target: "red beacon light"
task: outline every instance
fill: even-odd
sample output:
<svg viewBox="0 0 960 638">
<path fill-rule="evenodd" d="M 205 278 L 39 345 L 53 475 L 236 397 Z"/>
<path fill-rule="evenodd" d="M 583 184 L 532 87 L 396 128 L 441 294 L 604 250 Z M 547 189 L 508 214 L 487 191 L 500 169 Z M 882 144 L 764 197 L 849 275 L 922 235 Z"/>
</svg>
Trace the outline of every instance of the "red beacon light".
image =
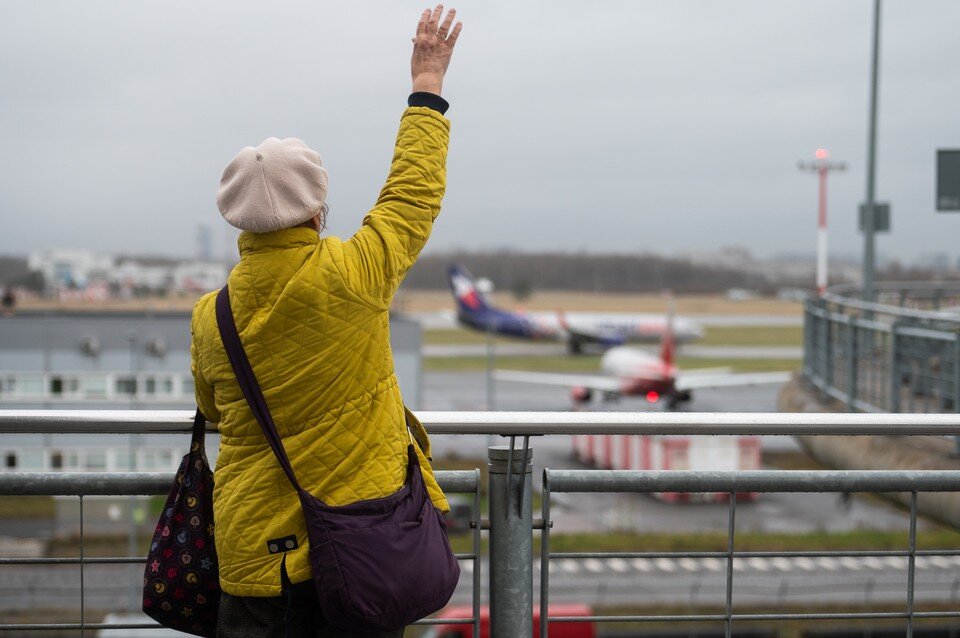
<svg viewBox="0 0 960 638">
<path fill-rule="evenodd" d="M 826 149 L 820 148 L 815 151 L 815 157 L 820 160 L 826 160 L 829 154 Z"/>
<path fill-rule="evenodd" d="M 659 400 L 660 396 L 656 391 L 649 391 L 646 395 L 646 399 L 650 404 L 655 403 Z"/>
</svg>

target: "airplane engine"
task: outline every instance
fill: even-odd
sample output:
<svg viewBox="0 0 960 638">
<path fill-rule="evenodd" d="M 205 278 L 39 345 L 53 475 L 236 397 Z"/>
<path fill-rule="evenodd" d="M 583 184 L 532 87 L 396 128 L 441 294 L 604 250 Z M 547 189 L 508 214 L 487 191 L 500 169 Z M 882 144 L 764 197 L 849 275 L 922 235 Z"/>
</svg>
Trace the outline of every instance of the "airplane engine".
<svg viewBox="0 0 960 638">
<path fill-rule="evenodd" d="M 570 392 L 572 400 L 577 403 L 585 403 L 590 401 L 592 397 L 592 389 L 580 386 L 575 386 L 571 388 Z"/>
</svg>

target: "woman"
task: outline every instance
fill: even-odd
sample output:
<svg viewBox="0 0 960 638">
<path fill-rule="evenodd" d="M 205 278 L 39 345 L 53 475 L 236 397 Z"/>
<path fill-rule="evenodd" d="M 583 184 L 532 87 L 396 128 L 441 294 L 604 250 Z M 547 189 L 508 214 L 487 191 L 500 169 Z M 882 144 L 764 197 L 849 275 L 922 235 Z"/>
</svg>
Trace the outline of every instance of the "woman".
<svg viewBox="0 0 960 638">
<path fill-rule="evenodd" d="M 429 442 L 424 428 L 404 406 L 394 373 L 388 333 L 388 310 L 394 293 L 427 241 L 445 190 L 445 164 L 449 134 L 441 85 L 461 27 L 452 9 L 441 22 L 443 6 L 423 12 L 417 27 L 411 63 L 413 90 L 401 120 L 392 165 L 378 200 L 353 238 L 320 237 L 326 218 L 327 175 L 318 155 L 297 139 L 268 139 L 256 148 L 246 146 L 224 170 L 217 203 L 227 222 L 245 231 L 239 237 L 240 261 L 229 276 L 230 305 L 242 340 L 301 485 L 328 504 L 336 505 L 389 496 L 405 482 L 407 446 L 411 431 L 432 504 L 444 512 L 450 509 L 429 468 Z M 219 423 L 221 441 L 215 477 L 214 508 L 222 594 L 218 624 L 218 636 L 400 636 L 404 632 L 355 634 L 330 627 L 316 604 L 307 552 L 308 542 L 298 499 L 246 404 L 223 347 L 215 318 L 215 292 L 198 301 L 192 317 L 192 364 L 198 405 L 210 421 Z"/>
</svg>

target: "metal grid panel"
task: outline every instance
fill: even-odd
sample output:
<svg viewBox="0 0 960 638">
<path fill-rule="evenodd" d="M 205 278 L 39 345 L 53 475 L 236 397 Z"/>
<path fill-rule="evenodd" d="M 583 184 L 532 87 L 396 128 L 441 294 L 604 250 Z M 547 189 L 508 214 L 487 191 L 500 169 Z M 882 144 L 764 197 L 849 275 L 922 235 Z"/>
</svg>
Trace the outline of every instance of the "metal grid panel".
<svg viewBox="0 0 960 638">
<path fill-rule="evenodd" d="M 87 622 L 85 614 L 88 600 L 87 565 L 144 565 L 146 556 L 89 557 L 85 555 L 86 536 L 84 526 L 84 499 L 87 494 L 126 496 L 126 495 L 161 496 L 166 495 L 174 478 L 173 474 L 157 473 L 11 473 L 0 475 L 0 497 L 38 495 L 77 496 L 79 501 L 79 553 L 78 557 L 38 558 L 0 558 L 0 569 L 8 565 L 79 565 L 79 598 L 80 606 L 79 623 L 16 623 L 0 624 L 0 632 L 60 631 L 77 631 L 82 638 L 90 630 L 113 630 L 161 628 L 155 623 L 104 624 Z M 438 619 L 424 619 L 415 624 L 470 624 L 474 638 L 480 638 L 480 604 L 481 584 L 480 537 L 481 529 L 480 470 L 476 469 L 471 471 L 436 471 L 435 476 L 442 489 L 448 493 L 465 493 L 473 495 L 471 521 L 472 552 L 455 554 L 459 562 L 469 561 L 472 565 L 472 616 L 468 618 Z"/>
<path fill-rule="evenodd" d="M 948 290 L 937 287 L 910 286 L 898 287 L 889 285 L 878 298 L 885 303 L 868 304 L 836 294 L 828 294 L 821 298 L 807 301 L 804 310 L 804 378 L 826 395 L 844 402 L 850 411 L 924 413 L 960 412 L 960 315 L 943 312 L 944 308 L 954 304 L 960 294 L 955 286 Z"/>
<path fill-rule="evenodd" d="M 960 471 L 936 472 L 888 472 L 866 471 L 820 472 L 713 472 L 589 471 L 544 469 L 542 511 L 544 521 L 541 548 L 541 587 L 540 616 L 554 622 L 583 622 L 584 617 L 548 616 L 550 560 L 612 558 L 649 560 L 664 559 L 714 558 L 725 562 L 724 614 L 720 614 L 644 615 L 594 615 L 588 619 L 599 622 L 690 622 L 723 621 L 727 638 L 732 636 L 735 623 L 780 620 L 832 620 L 903 619 L 905 635 L 912 638 L 915 618 L 960 618 L 960 611 L 919 612 L 915 610 L 915 579 L 918 557 L 955 556 L 959 551 L 917 551 L 916 534 L 918 492 L 923 491 L 960 491 Z M 553 494 L 581 492 L 593 493 L 610 491 L 642 493 L 667 492 L 726 492 L 729 499 L 727 552 L 551 552 L 549 540 L 553 525 L 550 505 Z M 746 492 L 779 492 L 800 491 L 878 492 L 901 491 L 910 493 L 908 547 L 901 551 L 858 552 L 819 551 L 745 552 L 735 550 L 737 495 Z M 800 613 L 737 614 L 733 609 L 735 561 L 759 557 L 792 558 L 801 557 L 809 559 L 826 556 L 880 556 L 907 559 L 906 608 L 900 612 Z M 547 623 L 542 622 L 539 637 L 548 638 Z"/>
</svg>

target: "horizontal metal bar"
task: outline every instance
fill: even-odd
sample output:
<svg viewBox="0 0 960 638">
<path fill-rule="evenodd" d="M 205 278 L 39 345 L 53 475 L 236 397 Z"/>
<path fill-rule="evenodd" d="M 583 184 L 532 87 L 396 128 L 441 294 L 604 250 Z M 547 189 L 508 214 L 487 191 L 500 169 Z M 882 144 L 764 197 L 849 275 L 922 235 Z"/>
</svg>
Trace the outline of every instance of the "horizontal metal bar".
<svg viewBox="0 0 960 638">
<path fill-rule="evenodd" d="M 842 307 L 875 312 L 901 318 L 908 318 L 949 323 L 960 324 L 960 318 L 957 314 L 941 311 L 925 311 L 906 308 L 873 302 L 867 302 L 842 296 L 834 293 L 828 292 L 823 295 L 823 299 L 828 302 Z"/>
<path fill-rule="evenodd" d="M 836 613 L 803 613 L 781 614 L 737 614 L 733 615 L 733 620 L 746 621 L 787 620 L 833 620 L 856 619 L 896 619 L 909 617 L 906 612 L 854 612 L 846 613 L 838 612 Z M 960 611 L 956 612 L 942 612 L 941 617 L 960 617 Z M 911 615 L 916 618 L 921 614 L 914 611 Z"/>
<path fill-rule="evenodd" d="M 811 557 L 910 557 L 911 551 L 905 550 L 849 550 L 745 551 L 686 551 L 591 552 L 550 552 L 548 556 L 549 560 L 571 559 L 616 558 L 725 558 L 731 555 L 740 558 L 764 558 L 783 557 L 788 558 Z M 917 550 L 913 555 L 920 556 L 960 556 L 960 550 Z"/>
<path fill-rule="evenodd" d="M 692 622 L 725 621 L 728 617 L 723 614 L 682 614 L 680 615 L 633 615 L 611 616 L 603 615 L 581 616 L 548 616 L 548 622 L 553 623 L 596 622 Z M 853 620 L 876 619 L 900 619 L 908 617 L 906 612 L 859 612 L 841 613 L 796 613 L 774 614 L 732 614 L 731 619 L 735 621 L 811 620 Z M 914 612 L 912 617 L 941 618 L 960 617 L 960 611 L 955 612 Z"/>
<path fill-rule="evenodd" d="M 432 434 L 570 435 L 577 434 L 802 435 L 829 434 L 854 435 L 960 435 L 960 414 L 763 413 L 623 412 L 524 412 L 424 411 L 416 414 Z M 188 431 L 192 424 L 193 412 L 173 410 L 0 410 L 0 433 L 163 433 Z"/>
<path fill-rule="evenodd" d="M 926 328 L 906 326 L 896 328 L 897 336 L 906 336 L 932 340 L 936 341 L 953 342 L 957 339 L 956 332 L 942 331 Z"/>
<path fill-rule="evenodd" d="M 728 617 L 723 614 L 684 614 L 679 615 L 634 615 L 612 616 L 599 615 L 585 616 L 548 616 L 548 623 L 592 622 L 682 622 L 711 621 L 725 621 Z"/>
<path fill-rule="evenodd" d="M 18 472 L 14 473 L 0 473 L 0 496 L 39 495 L 66 496 L 87 496 L 98 495 L 119 496 L 168 494 L 175 474 L 151 472 Z M 479 487 L 476 471 L 436 471 L 435 476 L 442 490 L 457 493 L 474 493 Z"/>
<path fill-rule="evenodd" d="M 0 631 L 77 630 L 83 629 L 92 630 L 152 629 L 161 629 L 162 625 L 155 623 L 120 623 L 114 624 L 92 623 L 50 623 L 46 624 L 36 623 L 28 624 L 0 624 Z M 473 624 L 476 620 L 472 618 L 459 618 L 451 619 L 436 618 L 432 619 L 422 619 L 412 624 L 419 625 L 464 624 Z"/>
<path fill-rule="evenodd" d="M 557 470 L 545 469 L 545 480 L 548 475 L 551 492 L 738 492 L 886 492 L 919 491 L 923 492 L 960 491 L 960 471 L 857 471 L 739 471 L 717 472 L 681 471 L 572 470 Z"/>
<path fill-rule="evenodd" d="M 93 630 L 105 629 L 109 630 L 132 629 L 160 629 L 161 625 L 154 623 L 150 624 L 144 623 L 111 624 L 93 623 L 50 623 L 46 624 L 38 623 L 30 623 L 28 624 L 0 624 L 0 631 L 27 631 L 50 630 L 78 630 L 82 629 Z"/>
<path fill-rule="evenodd" d="M 144 564 L 147 557 L 88 557 L 82 559 L 78 557 L 59 557 L 57 558 L 0 558 L 0 565 L 41 565 L 108 564 Z"/>
<path fill-rule="evenodd" d="M 575 559 L 646 558 L 650 559 L 667 558 L 727 558 L 731 553 L 726 551 L 638 551 L 636 552 L 551 552 L 548 556 L 548 560 Z M 810 557 L 910 557 L 909 550 L 835 550 L 805 551 L 735 551 L 731 555 L 737 558 L 772 558 L 776 557 L 791 558 Z M 60 557 L 56 558 L 0 558 L 0 565 L 57 565 L 96 564 L 144 564 L 146 557 L 92 557 L 82 559 L 78 557 Z M 919 557 L 943 557 L 960 556 L 960 550 L 918 550 L 913 554 Z M 455 558 L 462 561 L 478 559 L 471 553 L 456 553 Z"/>
<path fill-rule="evenodd" d="M 145 556 L 139 557 L 87 557 L 83 558 L 77 557 L 37 558 L 6 558 L 0 557 L 0 565 L 44 565 L 113 564 L 144 564 L 146 560 Z M 478 559 L 474 553 L 455 553 L 454 557 L 458 560 L 467 560 L 474 561 Z"/>
</svg>

